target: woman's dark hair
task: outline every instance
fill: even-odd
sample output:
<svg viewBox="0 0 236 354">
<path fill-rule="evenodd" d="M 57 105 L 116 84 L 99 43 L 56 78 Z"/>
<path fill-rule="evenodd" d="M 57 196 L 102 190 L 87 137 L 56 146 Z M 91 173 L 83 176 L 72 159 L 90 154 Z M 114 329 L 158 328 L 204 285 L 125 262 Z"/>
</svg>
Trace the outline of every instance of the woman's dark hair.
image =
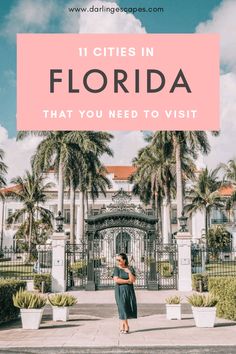
<svg viewBox="0 0 236 354">
<path fill-rule="evenodd" d="M 126 254 L 124 253 L 120 253 L 119 256 L 125 261 L 125 265 L 128 266 L 128 258 Z"/>
</svg>

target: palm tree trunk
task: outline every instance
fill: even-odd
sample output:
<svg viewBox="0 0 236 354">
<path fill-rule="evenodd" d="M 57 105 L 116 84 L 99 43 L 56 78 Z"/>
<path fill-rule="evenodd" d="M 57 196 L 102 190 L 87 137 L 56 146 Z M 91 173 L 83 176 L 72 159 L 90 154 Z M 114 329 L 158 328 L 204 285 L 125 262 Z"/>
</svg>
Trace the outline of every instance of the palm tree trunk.
<svg viewBox="0 0 236 354">
<path fill-rule="evenodd" d="M 169 227 L 168 242 L 170 245 L 172 242 L 172 230 L 171 215 L 171 202 L 169 197 L 168 199 L 168 211 Z"/>
<path fill-rule="evenodd" d="M 31 247 L 32 231 L 32 220 L 33 216 L 31 212 L 29 215 L 29 228 L 28 243 L 28 247 L 29 257 L 31 253 Z"/>
<path fill-rule="evenodd" d="M 58 178 L 58 212 L 60 211 L 62 214 L 63 216 L 64 206 L 64 183 L 63 168 L 63 164 L 61 158 L 59 163 Z"/>
<path fill-rule="evenodd" d="M 205 213 L 205 230 L 206 244 L 206 248 L 208 245 L 208 212 L 206 208 Z"/>
<path fill-rule="evenodd" d="M 89 217 L 88 216 L 89 208 L 88 196 L 88 192 L 86 189 L 84 193 L 85 201 L 85 218 Z"/>
<path fill-rule="evenodd" d="M 158 202 L 157 193 L 155 190 L 154 195 L 154 210 L 155 216 L 158 220 Z M 159 225 L 158 227 L 158 223 L 156 226 L 156 230 L 158 231 Z"/>
<path fill-rule="evenodd" d="M 208 251 L 209 253 L 208 244 L 208 218 L 209 214 L 208 216 L 208 211 L 206 207 L 205 214 L 205 231 L 206 237 L 205 235 L 206 239 L 206 248 L 205 253 L 206 251 L 206 258 L 205 256 L 206 261 L 206 265 L 209 261 L 209 255 Z"/>
<path fill-rule="evenodd" d="M 84 217 L 85 213 L 84 206 L 84 193 L 81 189 L 79 195 L 79 221 L 78 219 L 79 225 L 79 240 L 82 241 L 84 240 Z"/>
<path fill-rule="evenodd" d="M 82 218 L 81 222 L 82 222 L 81 228 L 82 234 L 82 240 L 84 240 L 84 227 L 85 211 L 85 204 L 84 191 L 81 191 L 82 195 L 82 206 L 81 204 L 82 210 Z"/>
<path fill-rule="evenodd" d="M 183 192 L 182 177 L 181 158 L 181 149 L 180 145 L 176 140 L 175 142 L 175 146 L 176 164 L 176 178 L 177 196 L 177 218 L 181 217 L 182 212 L 183 208 Z"/>
<path fill-rule="evenodd" d="M 158 219 L 158 223 L 159 241 L 161 242 L 163 241 L 162 228 L 162 213 L 160 204 L 158 203 L 157 209 Z"/>
<path fill-rule="evenodd" d="M 170 203 L 168 202 L 168 198 L 165 198 L 163 205 L 163 215 L 164 219 L 163 222 L 163 243 L 166 244 L 170 243 L 171 227 L 171 221 L 170 214 L 171 216 Z"/>
<path fill-rule="evenodd" d="M 1 243 L 0 248 L 2 251 L 3 247 L 3 243 L 4 229 L 4 220 L 5 204 L 5 200 L 3 196 L 2 201 L 2 218 L 1 222 L 2 220 L 1 225 L 2 223 L 1 228 Z"/>
<path fill-rule="evenodd" d="M 73 244 L 75 243 L 75 189 L 72 182 L 71 181 L 70 188 L 70 243 Z"/>
</svg>

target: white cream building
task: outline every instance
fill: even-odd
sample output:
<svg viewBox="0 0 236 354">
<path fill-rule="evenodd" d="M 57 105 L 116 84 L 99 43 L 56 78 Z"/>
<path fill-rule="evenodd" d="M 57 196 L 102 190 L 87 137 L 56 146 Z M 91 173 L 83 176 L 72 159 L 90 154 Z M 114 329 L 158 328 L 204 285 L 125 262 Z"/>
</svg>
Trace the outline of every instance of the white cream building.
<svg viewBox="0 0 236 354">
<path fill-rule="evenodd" d="M 104 206 L 109 206 L 112 202 L 112 198 L 121 188 L 125 191 L 131 194 L 132 186 L 128 179 L 130 175 L 134 172 L 134 167 L 130 166 L 106 166 L 107 174 L 112 186 L 107 192 L 105 198 L 102 194 L 94 202 L 89 198 L 89 208 L 98 209 Z M 11 247 L 14 243 L 14 235 L 19 225 L 18 223 L 9 227 L 6 222 L 7 218 L 18 209 L 21 209 L 21 204 L 12 198 L 8 197 L 5 201 L 0 203 L 0 227 L 1 237 L 3 240 L 3 247 Z M 53 172 L 49 172 L 46 177 L 45 182 L 51 182 L 53 186 L 50 189 L 46 191 L 47 201 L 44 206 L 53 212 L 55 216 L 57 213 L 57 201 L 58 203 L 57 180 L 55 175 Z M 192 241 L 198 243 L 204 235 L 204 216 L 201 212 L 197 212 L 188 220 L 189 230 L 192 236 Z M 233 245 L 236 249 L 236 228 L 233 222 L 229 221 L 224 213 L 217 211 L 213 211 L 211 218 L 211 223 L 215 224 L 220 223 L 224 223 L 233 236 Z M 81 202 L 81 194 L 78 190 L 76 193 L 76 206 L 75 210 L 76 220 L 76 228 L 75 230 L 76 236 L 77 243 L 81 237 L 82 213 Z M 70 230 L 69 220 L 70 218 L 70 201 L 68 191 L 65 191 L 64 196 L 64 204 L 65 230 L 68 234 Z M 167 244 L 169 237 L 166 224 L 167 217 L 167 211 L 164 202 L 162 211 L 163 219 L 163 242 Z M 172 233 L 177 232 L 176 201 L 172 201 Z M 132 196 L 132 203 L 138 206 L 138 205 L 142 204 L 137 196 Z M 222 191 L 222 195 L 226 197 L 229 196 L 232 191 L 226 189 Z M 16 186 L 10 186 L 4 189 L 5 191 L 16 188 Z"/>
</svg>

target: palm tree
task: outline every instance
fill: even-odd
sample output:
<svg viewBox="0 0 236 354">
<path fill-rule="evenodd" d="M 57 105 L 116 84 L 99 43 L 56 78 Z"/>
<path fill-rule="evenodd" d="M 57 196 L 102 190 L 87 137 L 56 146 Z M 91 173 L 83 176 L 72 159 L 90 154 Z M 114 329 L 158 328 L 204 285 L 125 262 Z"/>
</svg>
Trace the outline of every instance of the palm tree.
<svg viewBox="0 0 236 354">
<path fill-rule="evenodd" d="M 165 159 L 162 149 L 158 149 L 154 146 L 149 145 L 143 149 L 139 153 L 138 158 L 133 161 L 134 165 L 137 169 L 132 178 L 133 182 L 135 183 L 134 188 L 135 193 L 141 192 L 140 197 L 150 202 L 150 198 L 151 196 L 155 206 L 156 214 L 161 220 L 161 202 L 164 196 L 166 199 L 167 223 L 168 236 L 170 237 L 171 233 L 171 194 L 173 193 L 174 169 L 173 160 Z M 143 184 L 149 185 L 151 189 L 149 193 Z M 142 196 L 143 191 L 148 192 L 149 197 L 148 199 L 146 195 Z M 159 226 L 159 234 L 162 235 L 162 230 L 160 230 L 160 224 Z"/>
<path fill-rule="evenodd" d="M 222 170 L 224 173 L 224 181 L 229 183 L 236 184 L 236 161 L 235 159 L 231 159 L 226 163 L 220 163 L 218 167 L 218 170 Z"/>
<path fill-rule="evenodd" d="M 4 152 L 1 148 L 0 150 L 0 188 L 3 188 L 6 184 L 6 178 L 5 178 L 7 171 L 7 167 L 3 160 L 4 158 Z M 4 225 L 4 214 L 5 202 L 5 198 L 4 193 L 0 191 L 0 197 L 2 200 L 2 217 L 1 224 L 2 222 L 1 231 L 1 235 L 0 250 L 2 250 L 3 244 Z"/>
<path fill-rule="evenodd" d="M 43 139 L 37 148 L 36 153 L 34 156 L 33 161 L 34 170 L 37 171 L 44 172 L 51 167 L 54 168 L 58 176 L 58 210 L 63 213 L 64 205 L 64 184 L 65 170 L 71 162 L 71 155 L 72 151 L 78 150 L 78 155 L 82 158 L 84 154 L 91 152 L 98 157 L 105 153 L 111 156 L 112 152 L 108 145 L 113 136 L 110 134 L 105 132 L 75 131 L 52 131 L 48 132 L 22 132 L 18 133 L 17 139 L 23 139 L 30 134 L 41 136 Z"/>
<path fill-rule="evenodd" d="M 210 146 L 208 140 L 207 133 L 203 131 L 169 131 L 167 132 L 157 132 L 150 136 L 151 144 L 155 145 L 160 146 L 160 141 L 165 141 L 165 152 L 166 156 L 174 154 L 175 158 L 176 168 L 176 178 L 177 212 L 177 216 L 178 218 L 182 215 L 184 195 L 183 190 L 183 168 L 182 163 L 183 159 L 183 155 L 187 156 L 191 156 L 192 158 L 196 159 L 199 152 L 207 155 L 210 151 Z"/>
<path fill-rule="evenodd" d="M 231 196 L 227 199 L 226 204 L 226 210 L 229 211 L 229 215 L 233 215 L 233 221 L 235 222 L 236 215 L 234 210 L 236 199 L 236 160 L 234 159 L 230 159 L 226 164 L 224 163 L 220 163 L 218 167 L 218 171 L 223 171 L 224 174 L 223 179 L 223 185 L 230 185 L 233 189 Z"/>
<path fill-rule="evenodd" d="M 106 195 L 106 189 L 111 187 L 110 181 L 106 178 L 105 173 L 105 167 L 101 163 L 98 157 L 91 152 L 84 153 L 81 157 L 77 149 L 75 149 L 71 154 L 70 162 L 67 166 L 65 176 L 66 185 L 70 186 L 70 227 L 71 233 L 70 242 L 73 243 L 75 242 L 75 192 L 78 187 L 82 195 L 82 199 L 80 207 L 82 208 L 82 222 L 84 221 L 85 215 L 85 202 L 88 210 L 88 195 L 90 192 L 93 201 L 99 196 L 99 192 L 102 192 L 105 197 Z M 84 226 L 81 231 L 81 238 L 84 239 Z"/>
<path fill-rule="evenodd" d="M 6 184 L 6 179 L 7 167 L 5 163 L 3 162 L 4 156 L 4 152 L 1 148 L 0 151 L 0 188 L 4 187 Z"/>
<path fill-rule="evenodd" d="M 32 250 L 32 235 L 37 233 L 37 223 L 39 216 L 41 219 L 43 224 L 51 226 L 52 219 L 53 215 L 52 215 L 51 211 L 39 205 L 39 204 L 43 204 L 46 200 L 45 189 L 50 187 L 50 184 L 43 185 L 43 177 L 33 172 L 26 171 L 26 175 L 23 177 L 19 177 L 13 178 L 11 182 L 18 186 L 16 189 L 8 193 L 12 197 L 22 203 L 22 208 L 14 212 L 7 220 L 8 224 L 12 224 L 20 220 L 21 216 L 25 218 L 24 224 L 25 234 L 26 241 L 28 245 L 29 254 Z"/>
<path fill-rule="evenodd" d="M 185 207 L 186 212 L 190 214 L 190 215 L 199 210 L 200 211 L 204 212 L 205 216 L 205 228 L 206 240 L 207 242 L 208 231 L 210 224 L 210 213 L 213 208 L 220 209 L 224 206 L 224 204 L 218 191 L 220 187 L 221 183 L 218 179 L 217 175 L 218 171 L 217 169 L 210 171 L 206 168 L 201 171 L 199 175 L 197 180 L 193 186 L 189 191 L 187 198 L 189 202 Z"/>
</svg>

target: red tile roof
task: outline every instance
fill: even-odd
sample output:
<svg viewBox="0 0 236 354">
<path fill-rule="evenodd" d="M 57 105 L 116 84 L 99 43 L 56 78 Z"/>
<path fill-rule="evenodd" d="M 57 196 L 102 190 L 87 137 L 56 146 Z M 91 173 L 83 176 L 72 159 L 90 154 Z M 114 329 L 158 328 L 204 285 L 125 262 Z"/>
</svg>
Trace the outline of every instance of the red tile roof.
<svg viewBox="0 0 236 354">
<path fill-rule="evenodd" d="M 19 186 L 21 185 L 13 185 L 13 186 L 2 188 L 0 189 L 0 193 L 7 194 L 13 192 L 19 191 L 21 187 Z"/>
<path fill-rule="evenodd" d="M 133 166 L 120 166 L 112 165 L 110 166 L 105 166 L 106 170 L 108 174 L 112 174 L 114 175 L 113 179 L 116 180 L 127 180 L 136 170 L 137 169 Z M 7 187 L 0 189 L 0 192 L 6 194 L 10 192 L 19 190 L 19 185 L 12 185 L 14 186 Z M 54 173 L 54 171 L 55 170 L 51 169 L 47 172 L 50 173 Z"/>
<path fill-rule="evenodd" d="M 231 196 L 233 192 L 234 190 L 235 192 L 235 188 L 233 186 L 229 185 L 227 186 L 222 186 L 219 190 L 219 194 L 222 196 Z"/>
<path fill-rule="evenodd" d="M 109 174 L 114 174 L 114 180 L 127 180 L 136 170 L 137 169 L 133 166 L 117 166 L 113 165 L 115 166 L 105 166 L 108 173 Z"/>
</svg>

